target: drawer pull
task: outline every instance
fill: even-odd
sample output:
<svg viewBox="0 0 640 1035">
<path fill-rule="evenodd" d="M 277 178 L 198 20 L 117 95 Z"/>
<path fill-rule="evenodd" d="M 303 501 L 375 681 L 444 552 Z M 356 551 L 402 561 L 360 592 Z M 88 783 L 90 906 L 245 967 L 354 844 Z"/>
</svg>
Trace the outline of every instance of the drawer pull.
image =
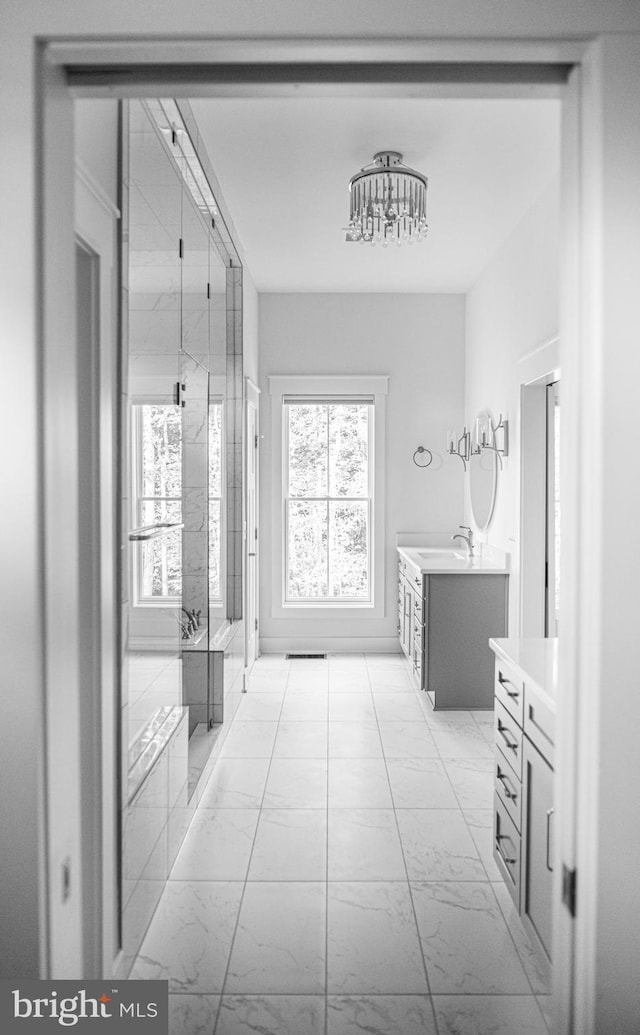
<svg viewBox="0 0 640 1035">
<path fill-rule="evenodd" d="M 513 844 L 512 839 L 507 835 L 497 834 L 495 839 L 496 843 L 496 848 L 498 853 L 506 865 L 515 865 L 517 862 L 517 857 L 511 858 L 504 853 L 501 845 L 501 841 L 505 840 Z"/>
<path fill-rule="evenodd" d="M 536 718 L 534 706 L 530 704 L 528 708 L 528 718 L 531 724 L 544 736 L 547 741 L 552 742 L 551 737 L 547 729 L 546 729 L 538 722 Z"/>
<path fill-rule="evenodd" d="M 517 798 L 517 791 L 510 790 L 510 782 L 507 776 L 503 773 L 498 770 L 497 774 L 497 779 L 502 783 L 506 797 L 510 799 L 515 801 Z"/>
<path fill-rule="evenodd" d="M 555 812 L 555 808 L 551 808 L 546 811 L 547 823 L 546 857 L 546 867 L 549 872 L 553 872 L 553 868 L 550 864 L 549 860 L 550 850 L 550 832 L 551 818 Z"/>
<path fill-rule="evenodd" d="M 420 587 L 421 585 L 421 581 L 417 575 L 414 579 L 415 584 Z"/>
<path fill-rule="evenodd" d="M 507 727 L 503 725 L 500 719 L 498 719 L 497 728 L 499 734 L 500 734 L 508 748 L 517 754 L 519 745 L 517 741 L 511 741 L 507 735 L 508 731 Z"/>
<path fill-rule="evenodd" d="M 514 688 L 510 690 L 509 687 L 513 687 L 513 684 L 505 677 L 504 677 L 500 671 L 498 674 L 498 681 L 504 688 L 508 696 L 517 699 L 520 695 L 520 690 L 514 687 Z"/>
</svg>

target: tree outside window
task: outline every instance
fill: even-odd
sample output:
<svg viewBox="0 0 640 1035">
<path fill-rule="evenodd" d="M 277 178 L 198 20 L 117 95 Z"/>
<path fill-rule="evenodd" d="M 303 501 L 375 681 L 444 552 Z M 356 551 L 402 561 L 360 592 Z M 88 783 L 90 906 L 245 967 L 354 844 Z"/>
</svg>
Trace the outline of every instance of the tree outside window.
<svg viewBox="0 0 640 1035">
<path fill-rule="evenodd" d="M 165 403 L 138 403 L 133 405 L 135 522 L 139 527 L 160 523 L 180 523 L 182 519 L 182 440 L 181 411 L 176 405 Z M 137 543 L 138 555 L 135 573 L 135 599 L 138 604 L 179 604 L 182 591 L 182 531 L 178 528 L 166 535 Z M 211 402 L 209 408 L 209 589 L 211 602 L 221 602 L 222 441 L 222 403 Z"/>
</svg>

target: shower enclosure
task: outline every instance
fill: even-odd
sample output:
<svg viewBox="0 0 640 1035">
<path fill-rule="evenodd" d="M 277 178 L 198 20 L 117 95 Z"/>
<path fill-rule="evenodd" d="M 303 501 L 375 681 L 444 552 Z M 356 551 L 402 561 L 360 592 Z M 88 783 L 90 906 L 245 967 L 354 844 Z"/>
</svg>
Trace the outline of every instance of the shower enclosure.
<svg viewBox="0 0 640 1035">
<path fill-rule="evenodd" d="M 240 334 L 241 269 L 188 131 L 188 108 L 173 101 L 134 101 L 123 104 L 122 149 L 122 261 L 123 279 L 122 388 L 122 499 L 124 528 L 122 629 L 123 649 L 121 770 L 122 774 L 122 917 L 123 973 L 128 973 L 193 813 L 195 791 L 214 752 L 224 715 L 225 656 L 239 658 L 226 648 L 241 624 L 241 444 L 242 370 Z"/>
</svg>

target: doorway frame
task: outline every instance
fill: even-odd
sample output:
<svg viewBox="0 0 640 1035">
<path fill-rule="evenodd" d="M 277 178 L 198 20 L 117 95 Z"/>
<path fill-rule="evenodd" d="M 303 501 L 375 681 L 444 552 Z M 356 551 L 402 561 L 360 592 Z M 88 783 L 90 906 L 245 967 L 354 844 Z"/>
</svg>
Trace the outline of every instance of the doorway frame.
<svg viewBox="0 0 640 1035">
<path fill-rule="evenodd" d="M 544 569 L 546 554 L 546 507 L 542 507 L 546 489 L 546 386 L 560 377 L 559 339 L 555 337 L 520 358 L 518 363 L 520 386 L 520 597 L 519 613 L 521 637 L 545 637 L 545 584 Z"/>
<path fill-rule="evenodd" d="M 474 75 L 486 63 L 553 66 L 559 62 L 575 67 L 563 95 L 563 244 L 560 334 L 563 344 L 563 456 L 583 457 L 581 431 L 589 399 L 598 398 L 596 385 L 581 383 L 580 336 L 593 311 L 584 286 L 598 264 L 598 240 L 578 233 L 585 211 L 582 204 L 585 169 L 597 166 L 604 145 L 594 137 L 586 149 L 582 143 L 585 129 L 593 120 L 588 107 L 600 98 L 602 84 L 592 72 L 598 60 L 598 41 L 436 41 L 348 41 L 242 40 L 108 42 L 90 39 L 42 43 L 39 76 L 41 160 L 39 170 L 41 213 L 41 365 L 45 373 L 53 355 L 62 353 L 64 370 L 73 383 L 74 373 L 68 354 L 68 342 L 73 341 L 73 314 L 54 300 L 74 297 L 63 241 L 69 236 L 64 220 L 69 214 L 71 190 L 70 159 L 73 143 L 73 97 L 156 95 L 199 96 L 256 92 L 257 85 L 238 78 L 233 62 L 260 62 L 268 95 L 286 95 L 294 84 L 269 80 L 268 69 L 280 62 L 334 61 L 340 69 L 358 60 L 382 69 L 392 61 L 408 68 L 417 62 L 441 67 L 442 77 L 423 84 L 408 76 L 407 82 L 341 85 L 344 90 L 365 86 L 381 95 L 411 89 L 412 95 L 461 96 L 474 88 Z M 577 747 L 584 730 L 577 721 L 576 678 L 591 656 L 579 634 L 578 621 L 596 617 L 577 607 L 585 574 L 580 562 L 581 534 L 577 534 L 571 548 L 563 554 L 563 583 L 569 587 L 563 606 L 577 605 L 561 645 L 560 676 L 569 688 L 559 716 L 561 748 L 567 750 L 567 762 L 558 772 L 560 807 L 577 822 L 567 823 L 557 856 L 571 864 L 595 807 L 588 795 L 577 790 Z M 66 730 L 47 725 L 48 736 L 63 735 L 56 745 L 57 765 L 64 755 L 62 773 L 49 763 L 48 827 L 50 834 L 59 818 L 72 852 L 78 849 L 77 801 L 64 796 L 70 780 L 78 776 L 78 680 L 55 652 L 55 621 L 47 629 L 47 715 L 55 704 L 68 712 Z M 595 904 L 586 896 L 577 944 L 583 970 L 574 972 L 574 925 L 565 910 L 556 910 L 556 1029 L 558 1034 L 573 1031 L 573 989 L 581 1008 L 583 1035 L 593 1031 L 594 989 L 587 979 L 595 972 L 595 945 L 589 934 L 595 921 Z M 79 936 L 80 917 L 76 905 L 64 918 L 68 937 L 62 935 L 63 918 L 53 905 L 49 912 L 50 969 L 62 971 L 75 954 L 69 948 L 74 929 Z M 62 405 L 60 376 L 55 376 L 52 385 L 43 377 L 44 431 L 44 467 L 55 466 L 55 442 L 45 442 Z M 505 89 L 532 94 L 525 76 L 495 85 L 488 77 L 479 88 L 483 96 L 504 96 Z M 576 517 L 585 490 L 579 464 L 575 464 L 576 474 L 569 489 L 575 504 L 564 509 L 563 524 Z M 45 492 L 45 541 L 53 543 L 57 518 L 51 513 L 52 499 Z M 57 569 L 52 549 L 45 552 L 45 582 L 50 588 Z M 214 88 L 203 86 L 203 65 L 220 73 Z M 65 574 L 65 596 L 74 603 L 73 570 Z M 68 627 L 60 641 L 77 646 L 77 630 Z M 72 491 L 65 500 L 73 522 L 78 500 Z M 308 90 L 317 94 L 333 87 L 325 83 L 307 83 Z M 49 856 L 50 880 L 58 862 L 55 849 Z M 557 84 L 539 82 L 538 90 L 557 89 Z M 49 596 L 44 604 L 50 617 L 54 602 Z M 585 402 L 578 397 L 585 387 L 591 391 Z M 127 81 L 117 85 L 119 67 Z M 578 65 L 587 65 L 586 83 Z M 131 79 L 131 67 L 138 68 L 138 79 Z M 568 388 L 569 376 L 576 376 L 575 386 Z M 597 688 L 592 681 L 589 692 L 593 699 Z M 82 75 L 69 69 L 83 65 Z"/>
<path fill-rule="evenodd" d="M 94 376 L 93 385 L 78 383 L 83 396 L 91 394 L 90 415 L 95 422 L 91 445 L 92 487 L 91 510 L 84 535 L 94 543 L 93 571 L 82 569 L 81 576 L 86 585 L 85 605 L 92 601 L 93 613 L 86 621 L 92 635 L 89 643 L 84 636 L 81 646 L 89 666 L 94 666 L 94 681 L 84 699 L 90 699 L 88 712 L 80 719 L 84 751 L 82 788 L 84 833 L 83 844 L 93 872 L 93 881 L 89 888 L 83 879 L 85 944 L 85 971 L 96 977 L 102 976 L 103 960 L 117 957 L 119 934 L 119 885 L 120 775 L 116 765 L 120 735 L 120 719 L 116 698 L 119 676 L 117 660 L 119 656 L 118 625 L 118 571 L 113 549 L 102 547 L 118 542 L 120 519 L 116 506 L 118 419 L 119 357 L 116 303 L 119 296 L 118 221 L 121 213 L 77 157 L 75 161 L 75 242 L 95 259 L 95 291 L 98 308 L 93 315 L 94 339 L 85 377 Z M 87 775 L 87 769 L 95 758 L 94 772 Z M 96 792 L 98 807 L 90 798 Z M 95 542 L 100 546 L 96 555 Z"/>
<path fill-rule="evenodd" d="M 259 484 L 260 390 L 249 377 L 244 377 L 244 422 L 245 432 L 244 455 L 245 453 L 243 488 L 245 518 L 244 549 L 244 567 L 245 577 L 243 615 L 245 622 L 245 671 L 244 675 L 245 687 L 252 668 L 259 654 Z M 251 514 L 253 508 L 254 526 L 251 525 Z M 249 502 L 253 493 L 253 503 Z"/>
</svg>

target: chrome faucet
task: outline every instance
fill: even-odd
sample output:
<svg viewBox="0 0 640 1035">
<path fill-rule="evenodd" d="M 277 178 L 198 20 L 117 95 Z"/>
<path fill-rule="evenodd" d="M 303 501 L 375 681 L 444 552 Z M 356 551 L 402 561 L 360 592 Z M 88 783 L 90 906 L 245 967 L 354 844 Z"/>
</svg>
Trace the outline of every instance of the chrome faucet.
<svg viewBox="0 0 640 1035">
<path fill-rule="evenodd" d="M 464 526 L 460 525 L 459 527 L 467 531 L 469 535 L 464 535 L 461 533 L 457 533 L 451 536 L 451 540 L 454 541 L 459 538 L 465 541 L 467 545 L 467 555 L 470 560 L 473 556 L 474 552 L 473 535 L 472 529 L 468 526 Z"/>
</svg>

